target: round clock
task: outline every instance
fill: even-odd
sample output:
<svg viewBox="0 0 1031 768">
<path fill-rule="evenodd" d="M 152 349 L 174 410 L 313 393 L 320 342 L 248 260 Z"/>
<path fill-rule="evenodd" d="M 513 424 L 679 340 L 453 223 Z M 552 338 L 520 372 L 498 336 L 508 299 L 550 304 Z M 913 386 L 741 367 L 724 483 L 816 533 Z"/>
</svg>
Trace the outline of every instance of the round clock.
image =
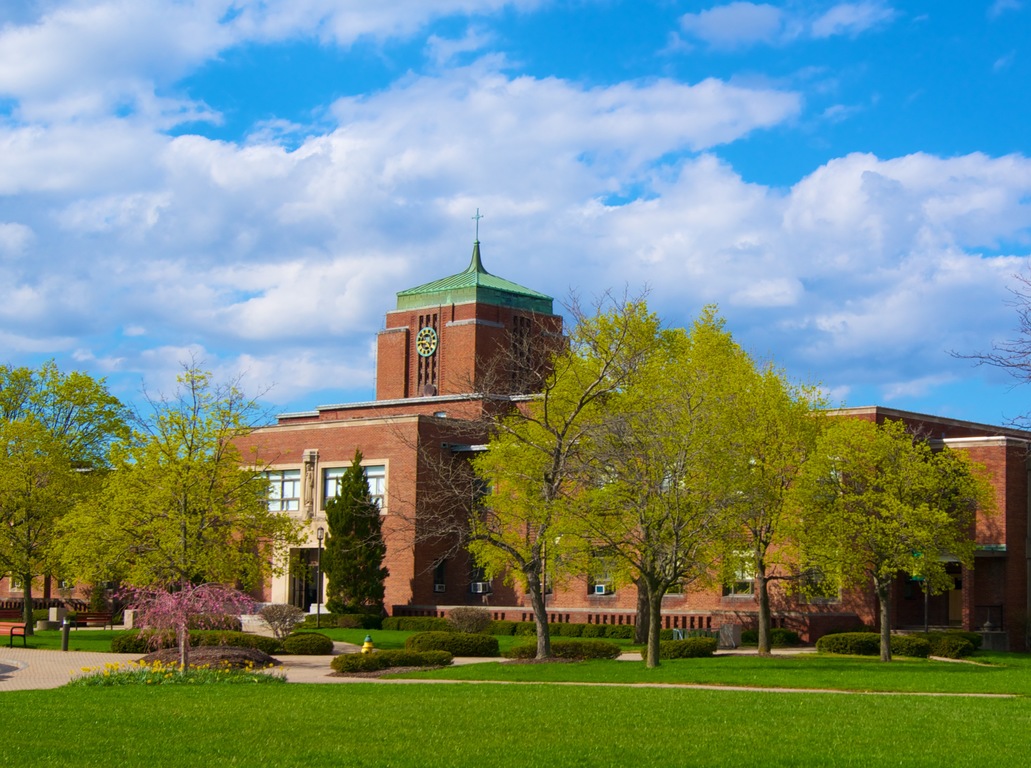
<svg viewBox="0 0 1031 768">
<path fill-rule="evenodd" d="M 416 348 L 419 355 L 423 357 L 429 357 L 436 351 L 438 342 L 437 334 L 433 328 L 428 326 L 422 328 L 418 333 L 416 337 Z"/>
</svg>

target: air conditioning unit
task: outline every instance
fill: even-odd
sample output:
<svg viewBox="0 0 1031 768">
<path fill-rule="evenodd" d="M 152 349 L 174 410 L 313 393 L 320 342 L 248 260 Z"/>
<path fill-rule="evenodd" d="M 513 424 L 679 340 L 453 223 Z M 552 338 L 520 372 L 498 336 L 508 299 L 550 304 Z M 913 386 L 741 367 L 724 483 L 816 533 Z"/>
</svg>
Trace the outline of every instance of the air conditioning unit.
<svg viewBox="0 0 1031 768">
<path fill-rule="evenodd" d="M 594 595 L 603 595 L 612 594 L 613 590 L 610 584 L 603 583 L 599 583 L 594 585 Z"/>
<path fill-rule="evenodd" d="M 434 583 L 434 593 L 443 593 L 446 589 L 446 585 L 442 583 Z"/>
<path fill-rule="evenodd" d="M 473 582 L 470 586 L 471 593 L 476 594 L 488 594 L 492 592 L 490 582 Z"/>
</svg>

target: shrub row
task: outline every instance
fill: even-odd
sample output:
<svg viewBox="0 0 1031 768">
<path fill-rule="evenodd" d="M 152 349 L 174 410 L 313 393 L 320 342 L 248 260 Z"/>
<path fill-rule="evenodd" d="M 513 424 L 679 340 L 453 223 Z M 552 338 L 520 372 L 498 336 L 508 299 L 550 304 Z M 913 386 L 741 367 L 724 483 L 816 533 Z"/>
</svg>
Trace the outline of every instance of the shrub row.
<svg viewBox="0 0 1031 768">
<path fill-rule="evenodd" d="M 770 642 L 773 647 L 796 646 L 801 644 L 801 638 L 797 632 L 783 628 L 771 628 L 770 633 Z M 741 641 L 743 645 L 758 645 L 758 629 L 742 630 Z"/>
<path fill-rule="evenodd" d="M 659 659 L 665 659 L 712 657 L 717 648 L 718 640 L 713 637 L 691 637 L 681 640 L 662 640 L 659 644 Z M 647 646 L 641 649 L 642 659 L 647 658 Z"/>
<path fill-rule="evenodd" d="M 880 654 L 880 637 L 878 633 L 868 632 L 854 632 L 825 635 L 818 640 L 816 646 L 818 651 L 835 654 L 876 656 Z M 930 654 L 931 646 L 929 640 L 911 635 L 891 635 L 891 650 L 894 655 L 926 658 Z"/>
<path fill-rule="evenodd" d="M 452 663 L 452 655 L 444 651 L 427 651 L 419 652 L 397 649 L 392 649 L 365 654 L 361 653 L 340 654 L 332 659 L 331 666 L 335 671 L 342 673 L 370 672 L 396 667 L 446 666 Z"/>
<path fill-rule="evenodd" d="M 270 654 L 279 652 L 281 648 L 280 642 L 274 638 L 228 630 L 189 630 L 190 646 L 230 646 L 250 648 L 256 648 Z M 176 647 L 177 643 L 174 632 L 164 632 L 158 641 L 153 641 L 154 633 L 133 629 L 118 634 L 112 639 L 111 648 L 114 653 L 147 653 L 155 649 Z"/>
<path fill-rule="evenodd" d="M 384 619 L 380 615 L 368 614 L 328 614 L 324 613 L 320 615 L 309 614 L 299 626 L 308 629 L 319 627 L 324 628 L 337 628 L 377 630 L 388 628 L 383 626 Z"/>
<path fill-rule="evenodd" d="M 570 637 L 632 639 L 636 628 L 632 625 L 616 625 L 577 623 L 551 623 L 550 627 L 551 637 Z M 491 622 L 487 630 L 488 634 L 503 636 L 536 636 L 536 623 L 531 621 L 523 622 L 496 620 Z M 668 634 L 672 640 L 672 630 L 662 630 Z"/>
<path fill-rule="evenodd" d="M 979 633 L 955 631 L 917 633 L 913 636 L 925 639 L 930 643 L 930 655 L 939 657 L 956 659 L 967 657 L 979 649 L 983 638 Z"/>
<path fill-rule="evenodd" d="M 415 634 L 407 638 L 405 644 L 406 650 L 415 651 L 446 651 L 454 656 L 489 657 L 495 657 L 499 655 L 499 646 L 497 638 L 491 635 L 432 631 Z"/>
<path fill-rule="evenodd" d="M 291 634 L 282 640 L 282 650 L 287 653 L 297 655 L 329 655 L 333 653 L 334 645 L 331 638 L 323 634 L 316 632 L 305 631 Z"/>
<path fill-rule="evenodd" d="M 446 632 L 452 629 L 446 618 L 430 617 L 409 617 L 401 616 L 384 618 L 380 627 L 384 630 L 393 630 L 423 632 L 430 631 Z"/>
<path fill-rule="evenodd" d="M 557 658 L 578 660 L 601 659 L 616 659 L 623 650 L 618 644 L 599 639 L 557 639 L 551 642 L 552 655 Z M 535 657 L 537 652 L 536 645 L 518 645 L 511 648 L 505 653 L 506 657 L 516 659 L 531 659 Z"/>
</svg>

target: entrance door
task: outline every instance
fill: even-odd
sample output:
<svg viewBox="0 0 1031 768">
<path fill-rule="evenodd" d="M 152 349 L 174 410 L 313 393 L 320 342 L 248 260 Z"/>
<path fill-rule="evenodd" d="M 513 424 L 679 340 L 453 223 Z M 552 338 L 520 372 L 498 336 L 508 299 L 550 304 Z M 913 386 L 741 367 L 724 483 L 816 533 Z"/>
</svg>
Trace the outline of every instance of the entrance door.
<svg viewBox="0 0 1031 768">
<path fill-rule="evenodd" d="M 318 548 L 292 548 L 290 552 L 289 569 L 289 600 L 290 604 L 307 612 L 310 606 L 318 601 L 317 579 L 318 575 Z"/>
</svg>

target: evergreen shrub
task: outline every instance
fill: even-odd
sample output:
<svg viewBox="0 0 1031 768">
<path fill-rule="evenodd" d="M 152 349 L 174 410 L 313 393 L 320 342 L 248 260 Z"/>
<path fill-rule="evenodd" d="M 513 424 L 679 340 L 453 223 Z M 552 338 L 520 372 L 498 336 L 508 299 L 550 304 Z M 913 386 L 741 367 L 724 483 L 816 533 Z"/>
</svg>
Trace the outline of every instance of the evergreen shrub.
<svg viewBox="0 0 1031 768">
<path fill-rule="evenodd" d="M 431 651 L 419 652 L 397 649 L 390 649 L 367 654 L 359 653 L 340 654 L 332 659 L 331 666 L 334 671 L 342 673 L 350 673 L 376 671 L 397 667 L 448 666 L 452 661 L 452 655 L 443 651 Z"/>
<path fill-rule="evenodd" d="M 602 638 L 606 637 L 606 625 L 596 624 L 584 624 L 582 627 L 581 637 L 588 638 Z"/>
<path fill-rule="evenodd" d="M 771 628 L 770 633 L 770 640 L 771 646 L 777 647 L 796 646 L 801 644 L 801 638 L 797 632 L 784 628 Z M 742 631 L 741 641 L 743 645 L 758 645 L 758 629 L 748 629 Z"/>
<path fill-rule="evenodd" d="M 880 634 L 872 632 L 853 632 L 825 635 L 818 640 L 816 645 L 817 651 L 836 654 L 876 656 L 880 654 Z M 910 635 L 893 635 L 891 637 L 891 650 L 894 655 L 926 658 L 930 653 L 931 643 L 923 638 Z"/>
<path fill-rule="evenodd" d="M 190 644 L 195 647 L 206 646 L 228 646 L 250 648 L 256 648 L 270 654 L 278 653 L 281 649 L 280 641 L 270 637 L 226 630 L 190 630 Z M 176 643 L 173 636 L 171 645 L 165 647 L 174 647 Z"/>
<path fill-rule="evenodd" d="M 536 636 L 537 632 L 536 623 L 533 621 L 522 621 L 517 623 L 514 635 L 519 636 Z"/>
<path fill-rule="evenodd" d="M 930 655 L 945 658 L 963 658 L 975 652 L 979 646 L 974 644 L 968 636 L 977 633 L 957 632 L 927 632 L 914 635 L 928 640 L 930 644 Z M 976 634 L 979 642 L 982 636 Z"/>
<path fill-rule="evenodd" d="M 455 656 L 488 657 L 495 657 L 499 655 L 499 646 L 497 638 L 491 635 L 447 632 L 425 632 L 412 635 L 407 639 L 405 644 L 406 650 L 417 651 L 446 651 Z"/>
<path fill-rule="evenodd" d="M 630 624 L 616 625 L 602 625 L 606 627 L 605 633 L 605 637 L 616 639 L 633 639 L 635 634 L 635 626 Z"/>
<path fill-rule="evenodd" d="M 489 634 L 497 636 L 511 636 L 515 634 L 518 625 L 517 621 L 495 620 L 490 623 L 488 630 Z"/>
<path fill-rule="evenodd" d="M 286 637 L 282 642 L 282 648 L 284 652 L 296 655 L 328 655 L 333 653 L 334 647 L 332 639 L 325 635 L 317 632 L 297 632 Z"/>
<path fill-rule="evenodd" d="M 583 632 L 584 624 L 578 623 L 556 623 L 551 625 L 551 632 L 552 636 L 567 637 L 581 637 Z"/>
<path fill-rule="evenodd" d="M 552 655 L 556 658 L 577 660 L 600 659 L 615 659 L 621 654 L 622 648 L 617 644 L 599 639 L 557 639 L 552 641 L 551 646 Z M 505 656 L 514 659 L 531 659 L 536 657 L 536 645 L 516 645 L 506 651 Z"/>
<path fill-rule="evenodd" d="M 890 644 L 892 654 L 910 657 L 926 658 L 930 655 L 931 645 L 929 641 L 923 638 L 912 635 L 896 635 L 892 634 Z"/>
<path fill-rule="evenodd" d="M 411 617 L 402 616 L 398 617 L 389 617 L 382 620 L 382 630 L 393 630 L 423 632 L 431 631 L 442 632 L 447 632 L 451 630 L 451 626 L 445 618 L 433 617 Z"/>
<path fill-rule="evenodd" d="M 717 639 L 712 637 L 691 637 L 681 640 L 665 640 L 659 642 L 659 659 L 695 658 L 708 657 L 713 656 L 717 648 Z M 641 658 L 647 658 L 647 646 L 641 649 Z"/>
</svg>

